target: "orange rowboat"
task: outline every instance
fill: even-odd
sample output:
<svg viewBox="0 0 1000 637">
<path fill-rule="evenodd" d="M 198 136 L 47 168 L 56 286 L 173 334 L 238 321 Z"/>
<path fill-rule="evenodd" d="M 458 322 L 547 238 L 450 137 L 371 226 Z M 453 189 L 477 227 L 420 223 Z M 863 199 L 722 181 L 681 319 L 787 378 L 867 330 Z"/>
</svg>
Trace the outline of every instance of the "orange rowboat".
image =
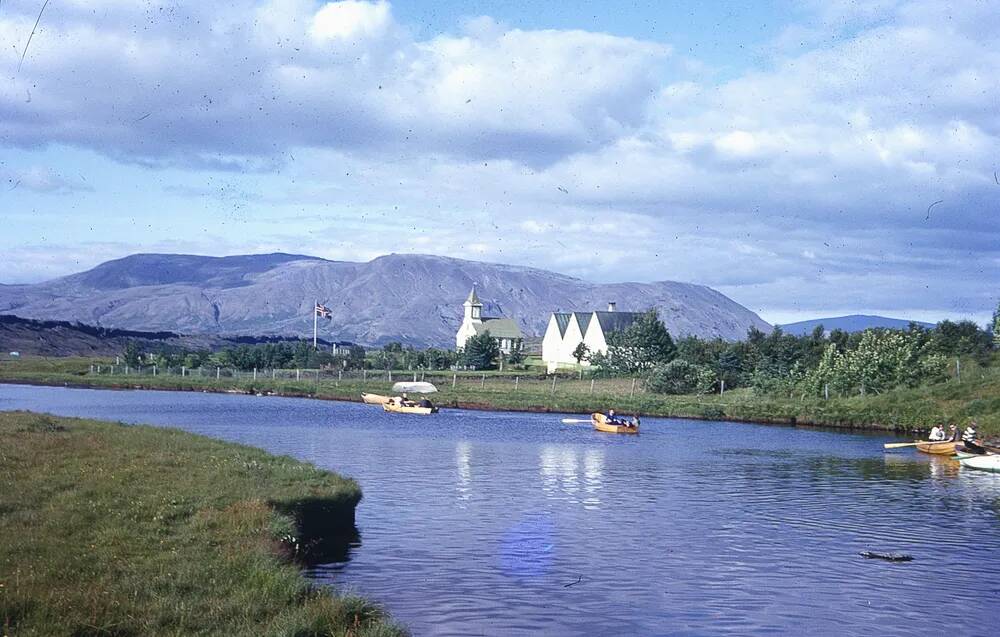
<svg viewBox="0 0 1000 637">
<path fill-rule="evenodd" d="M 616 433 L 635 434 L 639 433 L 639 427 L 621 424 L 616 424 L 609 422 L 606 415 L 599 413 L 593 413 L 591 419 L 593 425 L 596 430 L 609 433 Z"/>
</svg>

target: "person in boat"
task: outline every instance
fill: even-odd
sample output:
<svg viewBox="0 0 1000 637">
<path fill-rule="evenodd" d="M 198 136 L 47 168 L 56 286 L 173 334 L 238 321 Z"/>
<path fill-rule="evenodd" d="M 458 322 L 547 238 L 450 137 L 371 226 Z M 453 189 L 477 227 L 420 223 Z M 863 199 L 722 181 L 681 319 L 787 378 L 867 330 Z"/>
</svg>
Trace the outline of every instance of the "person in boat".
<svg viewBox="0 0 1000 637">
<path fill-rule="evenodd" d="M 609 409 L 606 415 L 607 420 L 609 424 L 621 424 L 617 418 L 616 413 L 614 409 Z"/>
<path fill-rule="evenodd" d="M 633 415 L 627 425 L 628 426 L 632 428 L 638 428 L 640 423 L 638 415 L 636 414 L 637 415 Z"/>
<path fill-rule="evenodd" d="M 425 408 L 429 408 L 433 409 L 433 405 L 431 401 L 427 398 L 426 397 L 421 399 L 418 403 L 420 407 Z"/>
<path fill-rule="evenodd" d="M 415 406 L 415 403 L 408 398 L 407 393 L 404 392 L 400 400 L 400 406 Z"/>
<path fill-rule="evenodd" d="M 945 441 L 945 432 L 939 425 L 935 425 L 930 431 L 928 439 L 931 441 Z"/>
<path fill-rule="evenodd" d="M 976 429 L 977 423 L 974 419 L 965 429 L 962 436 L 962 442 L 964 446 L 970 453 L 979 454 L 986 454 L 987 450 L 980 444 L 977 438 L 978 437 L 978 433 Z"/>
<path fill-rule="evenodd" d="M 950 437 L 949 440 L 955 442 L 959 440 L 958 428 L 953 424 L 949 426 Z"/>
</svg>

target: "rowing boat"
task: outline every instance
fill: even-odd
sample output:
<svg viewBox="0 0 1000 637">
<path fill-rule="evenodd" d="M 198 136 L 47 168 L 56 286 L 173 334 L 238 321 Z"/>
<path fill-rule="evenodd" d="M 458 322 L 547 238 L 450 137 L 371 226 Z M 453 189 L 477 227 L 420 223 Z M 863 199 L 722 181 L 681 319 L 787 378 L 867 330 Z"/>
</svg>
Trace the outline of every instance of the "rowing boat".
<svg viewBox="0 0 1000 637">
<path fill-rule="evenodd" d="M 615 424 L 610 422 L 605 414 L 597 413 L 593 413 L 591 419 L 594 429 L 600 431 L 610 433 L 616 433 L 635 434 L 639 433 L 639 427 L 621 424 Z"/>
<path fill-rule="evenodd" d="M 381 405 L 387 403 L 390 399 L 390 397 L 371 393 L 362 393 L 361 395 L 362 399 L 365 404 L 376 405 Z"/>
<path fill-rule="evenodd" d="M 951 440 L 947 440 L 945 441 L 923 441 L 919 442 L 915 445 L 918 450 L 925 453 L 937 455 L 953 455 L 955 452 L 955 441 Z"/>
<path fill-rule="evenodd" d="M 987 471 L 996 473 L 1000 473 L 1000 455 L 979 455 L 973 457 L 963 458 L 959 459 L 963 467 Z"/>
<path fill-rule="evenodd" d="M 437 407 L 423 407 L 416 405 L 404 405 L 398 404 L 394 399 L 390 399 L 381 405 L 385 412 L 425 415 L 428 415 L 439 412 Z"/>
</svg>

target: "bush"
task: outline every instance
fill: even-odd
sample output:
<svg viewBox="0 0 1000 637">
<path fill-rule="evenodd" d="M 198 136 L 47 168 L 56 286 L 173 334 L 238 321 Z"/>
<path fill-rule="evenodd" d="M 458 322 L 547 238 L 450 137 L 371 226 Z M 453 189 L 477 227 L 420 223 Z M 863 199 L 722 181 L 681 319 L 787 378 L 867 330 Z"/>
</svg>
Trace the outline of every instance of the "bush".
<svg viewBox="0 0 1000 637">
<path fill-rule="evenodd" d="M 706 367 L 692 364 L 682 359 L 676 359 L 670 362 L 655 368 L 648 378 L 647 385 L 651 390 L 658 393 L 669 394 L 708 393 L 713 391 L 716 381 L 715 375 L 712 370 Z"/>
</svg>

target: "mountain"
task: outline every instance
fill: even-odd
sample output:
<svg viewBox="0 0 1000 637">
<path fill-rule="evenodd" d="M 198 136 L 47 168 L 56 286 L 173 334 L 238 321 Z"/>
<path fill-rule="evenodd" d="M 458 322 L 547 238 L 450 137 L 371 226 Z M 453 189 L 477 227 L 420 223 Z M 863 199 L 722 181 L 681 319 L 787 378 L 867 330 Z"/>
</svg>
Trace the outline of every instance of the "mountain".
<svg viewBox="0 0 1000 637">
<path fill-rule="evenodd" d="M 838 329 L 848 332 L 859 332 L 871 328 L 906 329 L 911 322 L 907 320 L 871 315 L 850 315 L 845 316 L 808 320 L 780 326 L 783 332 L 796 335 L 806 335 L 812 332 L 817 326 L 821 325 L 828 331 Z M 918 325 L 929 328 L 934 327 L 933 324 L 917 321 L 911 321 Z"/>
<path fill-rule="evenodd" d="M 597 284 L 534 268 L 485 263 L 436 256 L 391 254 L 365 263 L 331 261 L 313 257 L 277 253 L 223 257 L 157 254 L 138 254 L 104 263 L 88 271 L 37 284 L 0 286 L 0 312 L 35 319 L 72 321 L 104 327 L 197 334 L 312 335 L 312 304 L 317 299 L 333 311 L 332 321 L 320 320 L 320 335 L 329 340 L 348 340 L 373 346 L 395 340 L 418 346 L 454 346 L 454 337 L 462 317 L 462 303 L 475 284 L 486 314 L 516 318 L 526 336 L 542 336 L 552 311 L 604 309 L 613 300 L 620 310 L 644 310 L 655 306 L 672 334 L 740 339 L 752 325 L 769 332 L 770 326 L 751 311 L 706 286 L 675 282 Z"/>
</svg>

